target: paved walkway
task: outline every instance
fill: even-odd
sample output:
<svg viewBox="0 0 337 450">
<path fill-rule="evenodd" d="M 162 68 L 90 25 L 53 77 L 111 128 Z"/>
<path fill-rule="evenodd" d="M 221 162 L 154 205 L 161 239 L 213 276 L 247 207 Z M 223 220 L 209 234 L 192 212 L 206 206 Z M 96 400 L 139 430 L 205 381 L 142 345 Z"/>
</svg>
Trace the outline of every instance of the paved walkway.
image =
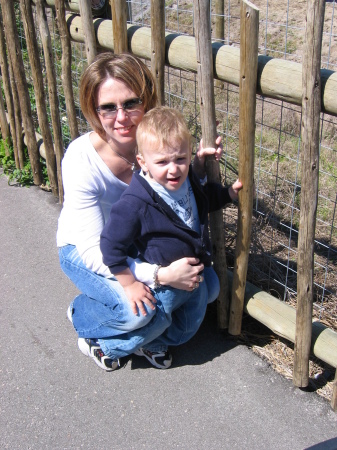
<svg viewBox="0 0 337 450">
<path fill-rule="evenodd" d="M 250 449 L 296 450 L 309 449 L 337 449 L 337 414 L 331 410 L 329 403 L 315 394 L 301 391 L 277 374 L 247 348 L 237 345 L 217 330 L 213 315 L 209 313 L 195 338 L 187 344 L 173 350 L 174 363 L 171 369 L 162 371 L 151 368 L 143 358 L 135 356 L 129 359 L 124 367 L 113 373 L 102 372 L 92 361 L 81 354 L 76 345 L 76 335 L 66 317 L 66 309 L 77 291 L 60 271 L 55 243 L 55 236 L 60 206 L 56 204 L 51 195 L 36 188 L 9 188 L 6 177 L 0 177 L 0 200 L 1 298 L 0 331 L 1 344 L 0 449 L 114 449 L 198 449 Z"/>
</svg>

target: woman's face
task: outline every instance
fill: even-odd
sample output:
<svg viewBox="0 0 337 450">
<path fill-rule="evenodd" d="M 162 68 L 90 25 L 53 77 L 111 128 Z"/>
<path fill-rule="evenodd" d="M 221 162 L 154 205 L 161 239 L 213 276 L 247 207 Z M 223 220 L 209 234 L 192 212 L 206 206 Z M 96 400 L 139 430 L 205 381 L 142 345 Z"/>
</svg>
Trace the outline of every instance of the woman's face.
<svg viewBox="0 0 337 450">
<path fill-rule="evenodd" d="M 104 111 L 97 114 L 105 131 L 107 141 L 118 151 L 134 149 L 136 142 L 136 130 L 138 125 L 141 121 L 145 113 L 144 108 L 142 104 L 137 105 L 136 109 L 128 112 L 123 110 L 122 105 L 129 100 L 136 99 L 137 96 L 127 85 L 120 81 L 112 78 L 109 78 L 102 83 L 98 89 L 96 97 L 96 107 L 113 104 L 117 106 L 118 110 L 113 117 L 104 117 Z"/>
</svg>

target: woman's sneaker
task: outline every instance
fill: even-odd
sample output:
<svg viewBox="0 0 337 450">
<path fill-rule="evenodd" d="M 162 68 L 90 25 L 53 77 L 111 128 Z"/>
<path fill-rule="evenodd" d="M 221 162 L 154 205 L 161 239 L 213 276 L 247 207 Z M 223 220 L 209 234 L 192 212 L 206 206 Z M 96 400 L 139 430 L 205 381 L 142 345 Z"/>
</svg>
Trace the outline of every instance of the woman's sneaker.
<svg viewBox="0 0 337 450">
<path fill-rule="evenodd" d="M 167 351 L 156 352 L 152 352 L 146 349 L 142 348 L 140 348 L 134 352 L 134 354 L 139 356 L 143 356 L 155 367 L 161 369 L 167 369 L 171 366 L 172 362 L 172 357 L 171 353 L 167 350 Z"/>
<path fill-rule="evenodd" d="M 93 358 L 95 362 L 98 366 L 104 370 L 108 371 L 112 371 L 116 369 L 120 366 L 119 360 L 114 360 L 104 354 L 100 346 L 97 341 L 98 340 L 86 338 L 78 338 L 78 346 L 82 353 L 87 356 Z"/>
<path fill-rule="evenodd" d="M 73 309 L 71 305 L 70 305 L 67 310 L 67 317 L 70 322 L 73 323 L 72 314 L 73 316 Z"/>
</svg>

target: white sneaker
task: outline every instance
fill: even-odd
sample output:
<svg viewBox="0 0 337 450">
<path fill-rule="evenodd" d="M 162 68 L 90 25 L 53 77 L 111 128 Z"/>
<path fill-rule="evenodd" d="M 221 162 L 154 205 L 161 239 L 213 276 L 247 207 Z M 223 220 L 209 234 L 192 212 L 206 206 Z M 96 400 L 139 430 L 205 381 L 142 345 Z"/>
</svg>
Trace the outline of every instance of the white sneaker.
<svg viewBox="0 0 337 450">
<path fill-rule="evenodd" d="M 71 305 L 70 304 L 67 310 L 67 317 L 70 322 L 73 323 L 72 315 L 73 313 Z"/>
<path fill-rule="evenodd" d="M 87 356 L 91 357 L 100 368 L 107 371 L 112 371 L 117 369 L 120 365 L 119 359 L 114 360 L 104 354 L 100 346 L 97 341 L 98 340 L 86 338 L 78 338 L 78 346 L 82 353 Z"/>
<path fill-rule="evenodd" d="M 134 352 L 134 354 L 139 356 L 143 356 L 155 367 L 161 369 L 167 369 L 171 366 L 172 362 L 172 356 L 170 352 L 168 350 L 164 351 L 156 352 L 152 352 L 143 348 L 140 348 Z"/>
</svg>

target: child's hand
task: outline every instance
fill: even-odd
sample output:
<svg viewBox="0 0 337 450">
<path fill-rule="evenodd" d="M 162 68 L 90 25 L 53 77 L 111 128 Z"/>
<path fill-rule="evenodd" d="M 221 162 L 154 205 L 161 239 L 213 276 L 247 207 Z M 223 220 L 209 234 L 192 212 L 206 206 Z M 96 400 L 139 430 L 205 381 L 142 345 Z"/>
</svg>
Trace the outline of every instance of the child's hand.
<svg viewBox="0 0 337 450">
<path fill-rule="evenodd" d="M 218 136 L 216 139 L 214 148 L 208 147 L 204 148 L 202 139 L 201 139 L 198 150 L 195 156 L 193 163 L 193 169 L 195 173 L 200 179 L 204 178 L 206 174 L 205 169 L 205 160 L 207 156 L 211 156 L 213 155 L 216 161 L 219 161 L 223 152 L 223 147 L 221 141 L 221 136 Z"/>
<path fill-rule="evenodd" d="M 149 287 L 142 283 L 138 281 L 134 281 L 133 283 L 126 286 L 124 286 L 124 290 L 130 302 L 132 311 L 136 316 L 138 313 L 138 311 L 144 316 L 148 315 L 143 305 L 145 304 L 153 310 L 155 310 L 155 306 L 156 300 L 152 295 Z"/>
<path fill-rule="evenodd" d="M 221 141 L 222 140 L 221 136 L 217 136 L 215 143 L 216 144 L 214 148 L 212 147 L 208 147 L 204 148 L 203 145 L 203 140 L 201 139 L 199 146 L 199 148 L 196 155 L 199 160 L 203 165 L 205 161 L 205 157 L 208 156 L 214 155 L 215 159 L 215 160 L 219 161 L 221 158 L 223 151 L 223 147 Z"/>
<path fill-rule="evenodd" d="M 237 179 L 237 181 L 233 183 L 233 184 L 229 189 L 229 194 L 232 200 L 235 201 L 238 199 L 238 193 L 242 188 L 243 187 L 242 182 Z"/>
</svg>

